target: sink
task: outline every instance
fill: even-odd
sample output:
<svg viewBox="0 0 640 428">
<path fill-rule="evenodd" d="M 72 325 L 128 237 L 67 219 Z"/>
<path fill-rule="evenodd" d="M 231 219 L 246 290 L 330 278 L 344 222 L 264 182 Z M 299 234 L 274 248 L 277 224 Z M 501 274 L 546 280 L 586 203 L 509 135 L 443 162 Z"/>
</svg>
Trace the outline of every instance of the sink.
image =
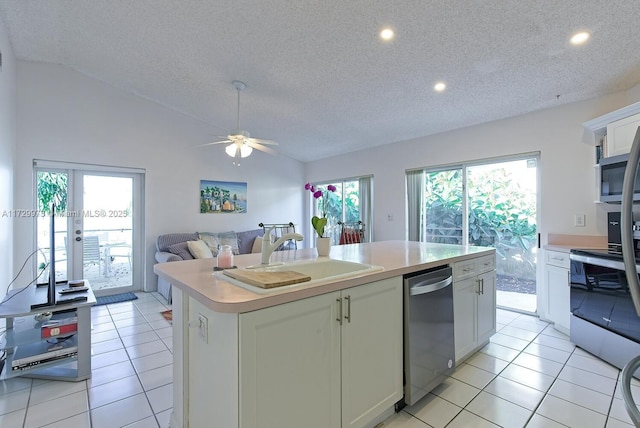
<svg viewBox="0 0 640 428">
<path fill-rule="evenodd" d="M 318 260 L 294 262 L 266 266 L 264 267 L 251 267 L 251 272 L 269 272 L 294 271 L 309 276 L 311 280 L 305 282 L 266 289 L 243 282 L 225 275 L 221 272 L 215 272 L 214 275 L 229 282 L 257 293 L 268 293 L 273 291 L 328 283 L 382 271 L 384 267 L 362 263 L 328 259 L 318 259 Z"/>
</svg>

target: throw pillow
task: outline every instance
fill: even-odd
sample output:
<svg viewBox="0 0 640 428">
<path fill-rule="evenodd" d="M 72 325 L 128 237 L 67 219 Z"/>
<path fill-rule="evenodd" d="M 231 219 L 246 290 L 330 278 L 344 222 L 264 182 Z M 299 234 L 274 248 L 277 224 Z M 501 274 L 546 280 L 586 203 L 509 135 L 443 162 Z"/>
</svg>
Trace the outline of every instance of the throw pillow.
<svg viewBox="0 0 640 428">
<path fill-rule="evenodd" d="M 171 253 L 180 256 L 184 260 L 190 260 L 194 258 L 190 252 L 188 246 L 187 242 L 180 242 L 182 243 L 177 243 L 167 247 L 167 251 Z"/>
<path fill-rule="evenodd" d="M 209 258 L 213 258 L 213 255 L 209 248 L 204 241 L 200 240 L 196 241 L 187 241 L 188 248 L 191 254 L 197 259 Z"/>
<path fill-rule="evenodd" d="M 262 243 L 264 238 L 263 236 L 259 236 L 254 239 L 253 245 L 251 251 L 251 253 L 261 253 L 262 249 Z M 271 243 L 275 242 L 275 237 L 271 236 L 270 235 L 271 241 Z"/>
<path fill-rule="evenodd" d="M 252 252 L 252 248 L 254 241 L 255 237 L 261 236 L 264 234 L 264 230 L 261 228 L 257 229 L 249 230 L 247 231 L 237 232 L 238 245 L 240 254 L 248 254 Z"/>
<path fill-rule="evenodd" d="M 232 249 L 233 255 L 238 255 L 239 253 L 237 235 L 233 230 L 228 232 L 218 233 L 209 233 L 207 232 L 199 233 L 200 240 L 204 241 L 211 251 L 214 257 L 217 256 L 218 250 L 221 245 L 230 245 Z"/>
<path fill-rule="evenodd" d="M 263 237 L 261 236 L 255 237 L 251 251 L 251 253 L 261 253 L 262 247 Z"/>
</svg>

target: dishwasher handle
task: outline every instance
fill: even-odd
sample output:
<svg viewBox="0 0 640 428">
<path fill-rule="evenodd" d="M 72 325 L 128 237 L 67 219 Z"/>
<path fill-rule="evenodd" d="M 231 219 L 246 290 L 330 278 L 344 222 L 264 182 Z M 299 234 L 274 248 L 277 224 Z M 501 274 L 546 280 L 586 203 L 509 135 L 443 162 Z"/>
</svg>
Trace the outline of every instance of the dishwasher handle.
<svg viewBox="0 0 640 428">
<path fill-rule="evenodd" d="M 452 276 L 445 277 L 445 279 L 432 283 L 427 280 L 414 284 L 413 283 L 409 289 L 409 293 L 411 296 L 424 294 L 434 292 L 441 289 L 445 288 L 452 284 Z"/>
</svg>

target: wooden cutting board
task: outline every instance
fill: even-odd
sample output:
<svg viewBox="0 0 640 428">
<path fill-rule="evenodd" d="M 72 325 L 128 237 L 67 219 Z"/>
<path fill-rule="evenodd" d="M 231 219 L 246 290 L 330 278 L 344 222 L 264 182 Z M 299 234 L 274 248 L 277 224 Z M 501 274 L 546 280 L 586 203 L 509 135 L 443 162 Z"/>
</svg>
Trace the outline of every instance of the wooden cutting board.
<svg viewBox="0 0 640 428">
<path fill-rule="evenodd" d="M 246 270 L 242 269 L 230 269 L 223 272 L 226 275 L 243 282 L 263 288 L 271 288 L 310 281 L 311 277 L 295 271 L 275 271 L 271 272 Z"/>
</svg>

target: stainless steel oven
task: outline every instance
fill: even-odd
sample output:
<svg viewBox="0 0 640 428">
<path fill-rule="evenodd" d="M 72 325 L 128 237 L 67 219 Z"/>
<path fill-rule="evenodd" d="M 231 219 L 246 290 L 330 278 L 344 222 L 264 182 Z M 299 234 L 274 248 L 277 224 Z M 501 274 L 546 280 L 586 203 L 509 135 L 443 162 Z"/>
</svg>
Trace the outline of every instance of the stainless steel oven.
<svg viewBox="0 0 640 428">
<path fill-rule="evenodd" d="M 605 250 L 581 250 L 577 249 L 570 252 L 571 268 L 570 311 L 571 311 L 570 332 L 571 341 L 580 347 L 614 365 L 621 368 L 633 358 L 640 354 L 640 319 L 635 310 L 628 284 L 622 255 L 609 253 Z"/>
</svg>

